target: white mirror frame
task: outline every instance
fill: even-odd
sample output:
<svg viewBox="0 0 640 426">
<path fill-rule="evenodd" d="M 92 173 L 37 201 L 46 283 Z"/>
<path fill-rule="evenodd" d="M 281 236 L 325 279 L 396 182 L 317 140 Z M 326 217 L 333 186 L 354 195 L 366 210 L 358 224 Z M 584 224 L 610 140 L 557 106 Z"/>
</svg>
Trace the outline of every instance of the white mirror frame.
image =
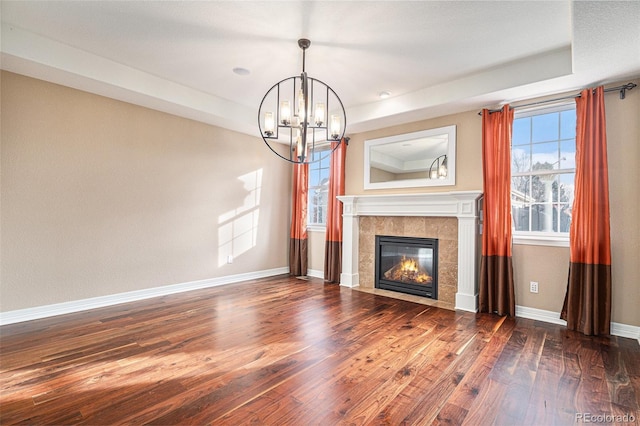
<svg viewBox="0 0 640 426">
<path fill-rule="evenodd" d="M 379 189 L 402 188 L 418 187 L 449 186 L 455 185 L 456 167 L 456 125 L 448 126 L 404 134 L 368 140 L 365 140 L 364 149 L 364 189 Z M 376 146 L 390 144 L 400 144 L 417 139 L 442 135 L 446 133 L 448 137 L 447 158 L 447 177 L 442 179 L 431 179 L 427 178 L 398 180 L 382 182 L 371 182 L 371 148 Z"/>
</svg>

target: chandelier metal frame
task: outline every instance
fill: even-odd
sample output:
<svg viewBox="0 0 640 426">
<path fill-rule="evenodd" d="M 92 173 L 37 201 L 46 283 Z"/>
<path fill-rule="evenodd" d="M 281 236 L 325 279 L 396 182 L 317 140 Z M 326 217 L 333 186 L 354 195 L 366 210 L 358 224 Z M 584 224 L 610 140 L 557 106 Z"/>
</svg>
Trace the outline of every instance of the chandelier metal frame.
<svg viewBox="0 0 640 426">
<path fill-rule="evenodd" d="M 262 139 L 272 152 L 287 161 L 297 164 L 307 164 L 319 161 L 331 154 L 340 145 L 346 130 L 346 114 L 343 104 L 336 92 L 324 82 L 308 76 L 306 72 L 306 50 L 310 45 L 310 40 L 303 38 L 298 40 L 298 45 L 302 50 L 302 71 L 300 75 L 286 78 L 273 85 L 265 94 L 258 110 L 258 124 Z M 314 154 L 327 146 L 331 146 L 331 142 L 339 142 L 320 156 Z M 289 146 L 288 153 L 281 153 L 276 144 Z M 268 107 L 272 107 L 275 99 L 275 114 Z M 329 120 L 324 116 L 331 114 Z"/>
<path fill-rule="evenodd" d="M 448 157 L 445 153 L 435 158 L 431 164 L 428 174 L 429 179 L 445 179 L 448 174 Z"/>
</svg>

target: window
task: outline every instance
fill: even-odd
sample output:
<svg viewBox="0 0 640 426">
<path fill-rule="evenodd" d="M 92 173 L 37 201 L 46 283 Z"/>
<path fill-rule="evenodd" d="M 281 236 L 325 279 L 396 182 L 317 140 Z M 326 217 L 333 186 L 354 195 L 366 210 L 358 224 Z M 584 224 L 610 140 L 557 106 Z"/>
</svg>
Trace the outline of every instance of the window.
<svg viewBox="0 0 640 426">
<path fill-rule="evenodd" d="M 307 224 L 310 226 L 325 226 L 328 200 L 328 191 L 330 168 L 331 155 L 329 154 L 330 148 L 328 145 L 325 149 L 314 151 L 312 161 L 309 165 L 308 196 L 308 220 Z"/>
<path fill-rule="evenodd" d="M 575 169 L 575 143 L 576 121 L 575 105 L 573 103 L 548 108 L 516 112 L 513 124 L 511 159 L 511 190 L 512 216 L 515 230 L 514 237 L 522 236 L 546 238 L 561 237 L 567 242 L 573 201 Z"/>
</svg>

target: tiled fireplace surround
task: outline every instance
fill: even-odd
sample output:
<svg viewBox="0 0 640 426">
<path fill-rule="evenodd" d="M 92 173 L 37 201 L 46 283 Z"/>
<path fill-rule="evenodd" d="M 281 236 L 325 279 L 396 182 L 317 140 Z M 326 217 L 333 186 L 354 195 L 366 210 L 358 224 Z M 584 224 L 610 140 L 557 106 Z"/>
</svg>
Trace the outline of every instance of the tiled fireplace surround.
<svg viewBox="0 0 640 426">
<path fill-rule="evenodd" d="M 343 204 L 343 252 L 341 285 L 349 287 L 360 287 L 364 289 L 374 289 L 375 255 L 375 235 L 404 236 L 439 239 L 438 302 L 438 306 L 477 312 L 477 295 L 478 241 L 477 230 L 478 214 L 476 201 L 482 193 L 475 191 L 418 194 L 344 196 L 338 197 Z"/>
</svg>

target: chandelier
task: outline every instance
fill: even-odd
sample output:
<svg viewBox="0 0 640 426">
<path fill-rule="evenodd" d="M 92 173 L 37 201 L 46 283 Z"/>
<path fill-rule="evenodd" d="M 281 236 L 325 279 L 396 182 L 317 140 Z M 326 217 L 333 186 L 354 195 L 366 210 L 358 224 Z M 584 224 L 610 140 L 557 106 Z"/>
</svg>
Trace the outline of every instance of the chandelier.
<svg viewBox="0 0 640 426">
<path fill-rule="evenodd" d="M 327 156 L 336 149 L 344 136 L 346 125 L 346 116 L 343 104 L 333 89 L 321 81 L 308 76 L 305 67 L 305 53 L 310 44 L 310 39 L 298 39 L 298 45 L 302 50 L 302 73 L 298 76 L 289 77 L 273 85 L 262 99 L 258 112 L 258 124 L 262 138 L 269 148 L 280 157 L 292 163 L 306 164 L 318 161 Z M 332 140 L 339 142 L 330 149 Z"/>
<path fill-rule="evenodd" d="M 447 159 L 447 155 L 442 155 L 433 160 L 431 165 L 429 171 L 428 175 L 430 179 L 445 179 L 448 174 Z"/>
</svg>

